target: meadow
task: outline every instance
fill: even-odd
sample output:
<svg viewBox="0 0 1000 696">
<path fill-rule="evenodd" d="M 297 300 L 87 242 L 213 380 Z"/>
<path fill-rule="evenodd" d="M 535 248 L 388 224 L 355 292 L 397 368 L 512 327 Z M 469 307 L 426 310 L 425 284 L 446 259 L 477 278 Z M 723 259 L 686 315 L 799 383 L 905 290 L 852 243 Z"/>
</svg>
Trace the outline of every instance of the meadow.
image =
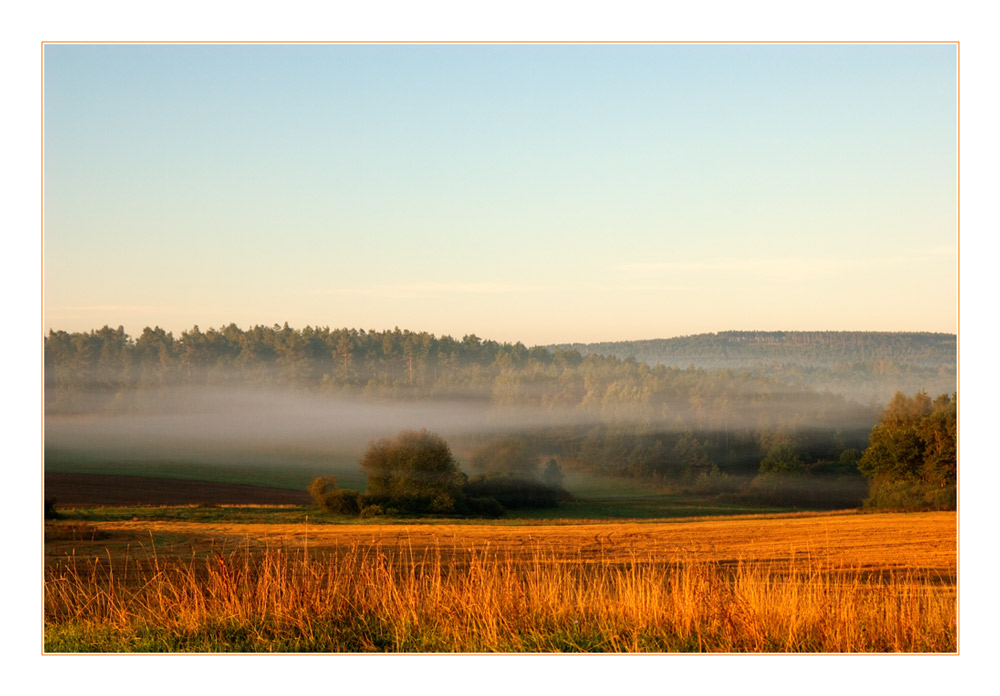
<svg viewBox="0 0 1000 696">
<path fill-rule="evenodd" d="M 901 514 L 785 513 L 649 521 L 509 520 L 500 523 L 410 520 L 376 524 L 318 524 L 304 515 L 297 521 L 184 520 L 181 515 L 140 518 L 113 514 L 46 523 L 44 624 L 46 652 L 626 652 L 954 652 L 958 651 L 956 517 L 954 512 Z"/>
</svg>

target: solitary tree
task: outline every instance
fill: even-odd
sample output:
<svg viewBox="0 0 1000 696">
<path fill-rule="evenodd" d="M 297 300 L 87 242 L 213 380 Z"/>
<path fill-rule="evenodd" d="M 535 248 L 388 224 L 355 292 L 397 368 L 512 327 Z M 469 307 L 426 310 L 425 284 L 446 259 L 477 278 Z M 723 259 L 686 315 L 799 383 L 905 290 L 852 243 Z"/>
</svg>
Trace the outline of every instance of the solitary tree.
<svg viewBox="0 0 1000 696">
<path fill-rule="evenodd" d="M 550 487 L 558 490 L 562 490 L 564 482 L 564 475 L 560 466 L 555 458 L 550 458 L 547 463 L 543 473 L 543 482 Z"/>
<path fill-rule="evenodd" d="M 371 502 L 410 511 L 452 512 L 460 495 L 465 481 L 447 444 L 440 436 L 424 430 L 419 431 L 405 430 L 393 439 L 384 438 L 370 444 L 360 464 L 368 475 L 366 498 Z"/>
</svg>

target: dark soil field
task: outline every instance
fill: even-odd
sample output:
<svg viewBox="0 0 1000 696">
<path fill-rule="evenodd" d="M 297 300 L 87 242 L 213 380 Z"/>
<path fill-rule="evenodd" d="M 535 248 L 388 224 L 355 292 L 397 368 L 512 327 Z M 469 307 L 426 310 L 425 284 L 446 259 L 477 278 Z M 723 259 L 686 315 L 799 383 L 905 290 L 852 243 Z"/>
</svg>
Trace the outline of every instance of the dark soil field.
<svg viewBox="0 0 1000 696">
<path fill-rule="evenodd" d="M 116 506 L 133 505 L 184 505 L 199 504 L 262 505 L 305 505 L 310 503 L 309 495 L 304 491 L 258 486 L 135 476 L 56 473 L 46 473 L 44 477 L 44 495 L 46 500 L 54 500 L 57 507 L 100 505 Z"/>
</svg>

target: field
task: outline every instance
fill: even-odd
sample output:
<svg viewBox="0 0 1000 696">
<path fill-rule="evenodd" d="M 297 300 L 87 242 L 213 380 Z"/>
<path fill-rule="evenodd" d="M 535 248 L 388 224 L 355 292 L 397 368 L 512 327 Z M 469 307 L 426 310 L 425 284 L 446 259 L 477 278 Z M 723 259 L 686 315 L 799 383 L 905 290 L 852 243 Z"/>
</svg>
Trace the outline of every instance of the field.
<svg viewBox="0 0 1000 696">
<path fill-rule="evenodd" d="M 786 513 L 647 521 L 511 520 L 500 523 L 431 521 L 325 524 L 304 508 L 273 508 L 285 516 L 239 515 L 241 508 L 212 508 L 210 521 L 190 521 L 201 508 L 186 507 L 130 517 L 113 509 L 84 511 L 45 525 L 45 650 L 51 652 L 267 651 L 334 652 L 953 652 L 957 650 L 956 514 Z"/>
<path fill-rule="evenodd" d="M 129 517 L 158 518 L 165 514 L 180 519 L 211 516 L 229 519 L 233 513 L 214 515 L 203 509 L 197 512 L 164 510 L 161 506 L 204 506 L 223 505 L 260 506 L 251 514 L 268 521 L 283 519 L 298 521 L 308 512 L 309 498 L 305 489 L 311 479 L 332 471 L 299 462 L 257 465 L 225 466 L 209 463 L 151 463 L 66 461 L 57 460 L 51 465 L 46 461 L 45 497 L 54 501 L 71 516 L 88 517 L 80 508 L 113 506 L 137 506 L 127 512 Z M 577 499 L 559 507 L 558 518 L 578 520 L 609 519 L 652 519 L 786 511 L 782 508 L 765 508 L 670 493 L 635 482 L 568 471 L 565 486 Z M 365 482 L 356 467 L 333 469 L 342 487 L 364 488 Z M 511 511 L 509 517 L 519 519 L 547 519 L 553 517 L 551 509 Z M 299 506 L 299 510 L 273 508 L 268 505 Z M 110 511 L 103 508 L 99 517 L 106 518 Z"/>
</svg>

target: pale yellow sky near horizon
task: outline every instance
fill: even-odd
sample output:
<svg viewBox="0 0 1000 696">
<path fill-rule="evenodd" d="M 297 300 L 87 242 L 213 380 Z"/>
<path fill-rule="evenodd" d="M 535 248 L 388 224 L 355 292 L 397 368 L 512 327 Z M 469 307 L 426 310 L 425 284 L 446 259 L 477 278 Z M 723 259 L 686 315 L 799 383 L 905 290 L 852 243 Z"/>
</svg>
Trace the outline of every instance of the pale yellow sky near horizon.
<svg viewBox="0 0 1000 696">
<path fill-rule="evenodd" d="M 949 44 L 879 45 L 53 45 L 45 46 L 45 329 L 80 331 L 123 325 L 132 336 L 153 325 L 178 333 L 191 328 L 282 324 L 418 331 L 535 344 L 648 339 L 726 330 L 853 330 L 954 332 L 957 328 L 957 50 Z"/>
</svg>

